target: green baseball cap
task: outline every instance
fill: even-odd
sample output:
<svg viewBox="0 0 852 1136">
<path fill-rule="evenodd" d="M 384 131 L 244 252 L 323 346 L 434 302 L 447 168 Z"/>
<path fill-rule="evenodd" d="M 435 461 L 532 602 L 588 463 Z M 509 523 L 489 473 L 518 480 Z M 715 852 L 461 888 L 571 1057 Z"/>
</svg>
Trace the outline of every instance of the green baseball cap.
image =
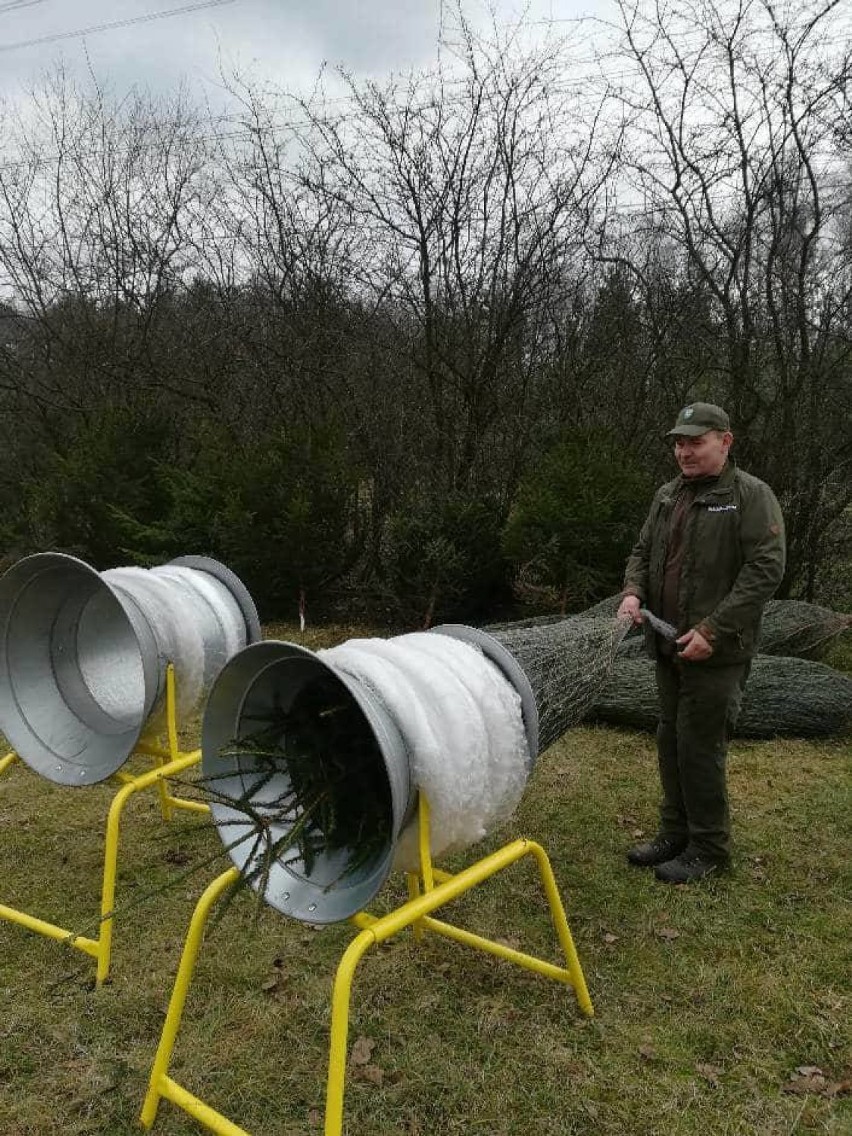
<svg viewBox="0 0 852 1136">
<path fill-rule="evenodd" d="M 665 436 L 685 436 L 696 437 L 712 430 L 724 432 L 730 431 L 730 419 L 725 410 L 714 404 L 702 402 L 694 402 L 684 407 L 679 413 L 674 427 Z"/>
</svg>

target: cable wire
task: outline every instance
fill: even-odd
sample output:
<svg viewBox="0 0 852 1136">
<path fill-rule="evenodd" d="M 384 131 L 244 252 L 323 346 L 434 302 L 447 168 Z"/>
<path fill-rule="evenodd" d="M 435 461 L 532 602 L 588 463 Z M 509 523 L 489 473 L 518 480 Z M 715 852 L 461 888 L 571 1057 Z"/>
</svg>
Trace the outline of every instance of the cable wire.
<svg viewBox="0 0 852 1136">
<path fill-rule="evenodd" d="M 103 31 L 116 29 L 200 10 L 234 3 L 236 0 L 201 0 L 203 1 L 180 7 L 109 22 L 71 31 L 56 33 L 8 44 L 0 44 L 0 52 L 6 52 L 22 48 L 75 38 Z M 39 0 L 30 0 L 31 3 Z"/>
<path fill-rule="evenodd" d="M 35 6 L 45 2 L 45 0 L 11 0 L 11 2 L 0 4 L 0 14 L 21 9 Z"/>
</svg>

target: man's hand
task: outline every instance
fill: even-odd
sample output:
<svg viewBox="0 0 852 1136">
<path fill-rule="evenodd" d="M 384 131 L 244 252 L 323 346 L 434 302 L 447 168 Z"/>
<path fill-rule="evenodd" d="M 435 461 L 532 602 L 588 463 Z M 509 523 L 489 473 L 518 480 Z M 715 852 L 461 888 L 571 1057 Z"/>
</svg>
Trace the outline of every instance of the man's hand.
<svg viewBox="0 0 852 1136">
<path fill-rule="evenodd" d="M 634 625 L 640 625 L 644 622 L 639 612 L 641 604 L 639 598 L 634 595 L 627 595 L 622 600 L 617 611 L 616 618 L 619 622 L 629 617 Z"/>
<path fill-rule="evenodd" d="M 675 640 L 678 648 L 678 658 L 687 661 L 702 661 L 710 657 L 713 653 L 713 647 L 703 635 L 695 629 L 691 629 Z"/>
</svg>

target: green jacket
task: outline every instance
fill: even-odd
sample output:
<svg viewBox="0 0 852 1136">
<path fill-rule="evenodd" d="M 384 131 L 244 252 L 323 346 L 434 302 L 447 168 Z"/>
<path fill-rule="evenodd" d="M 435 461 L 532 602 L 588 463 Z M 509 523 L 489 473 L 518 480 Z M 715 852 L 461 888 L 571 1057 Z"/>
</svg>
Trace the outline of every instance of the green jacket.
<svg viewBox="0 0 852 1136">
<path fill-rule="evenodd" d="M 756 650 L 763 608 L 783 579 L 786 555 L 783 517 L 776 497 L 766 483 L 728 463 L 715 483 L 697 492 L 689 510 L 684 533 L 685 553 L 678 588 L 679 634 L 697 626 L 713 644 L 713 653 L 706 664 L 726 665 L 749 660 Z M 684 480 L 680 475 L 657 490 L 648 515 L 626 566 L 624 593 L 637 596 L 653 613 L 660 613 L 670 516 Z M 651 654 L 656 654 L 656 636 L 646 625 L 646 640 Z"/>
</svg>

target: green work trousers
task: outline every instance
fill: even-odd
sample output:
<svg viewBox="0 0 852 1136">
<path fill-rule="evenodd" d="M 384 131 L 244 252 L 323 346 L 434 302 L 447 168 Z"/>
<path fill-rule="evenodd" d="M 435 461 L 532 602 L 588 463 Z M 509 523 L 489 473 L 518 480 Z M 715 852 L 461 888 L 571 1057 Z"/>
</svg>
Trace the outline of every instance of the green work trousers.
<svg viewBox="0 0 852 1136">
<path fill-rule="evenodd" d="M 656 669 L 660 714 L 657 735 L 659 771 L 663 795 L 660 811 L 660 835 L 678 840 L 687 839 L 689 851 L 720 862 L 727 861 L 730 855 L 730 820 L 726 776 L 727 745 L 735 724 L 751 663 L 721 666 L 684 662 L 675 657 L 658 657 Z"/>
</svg>

